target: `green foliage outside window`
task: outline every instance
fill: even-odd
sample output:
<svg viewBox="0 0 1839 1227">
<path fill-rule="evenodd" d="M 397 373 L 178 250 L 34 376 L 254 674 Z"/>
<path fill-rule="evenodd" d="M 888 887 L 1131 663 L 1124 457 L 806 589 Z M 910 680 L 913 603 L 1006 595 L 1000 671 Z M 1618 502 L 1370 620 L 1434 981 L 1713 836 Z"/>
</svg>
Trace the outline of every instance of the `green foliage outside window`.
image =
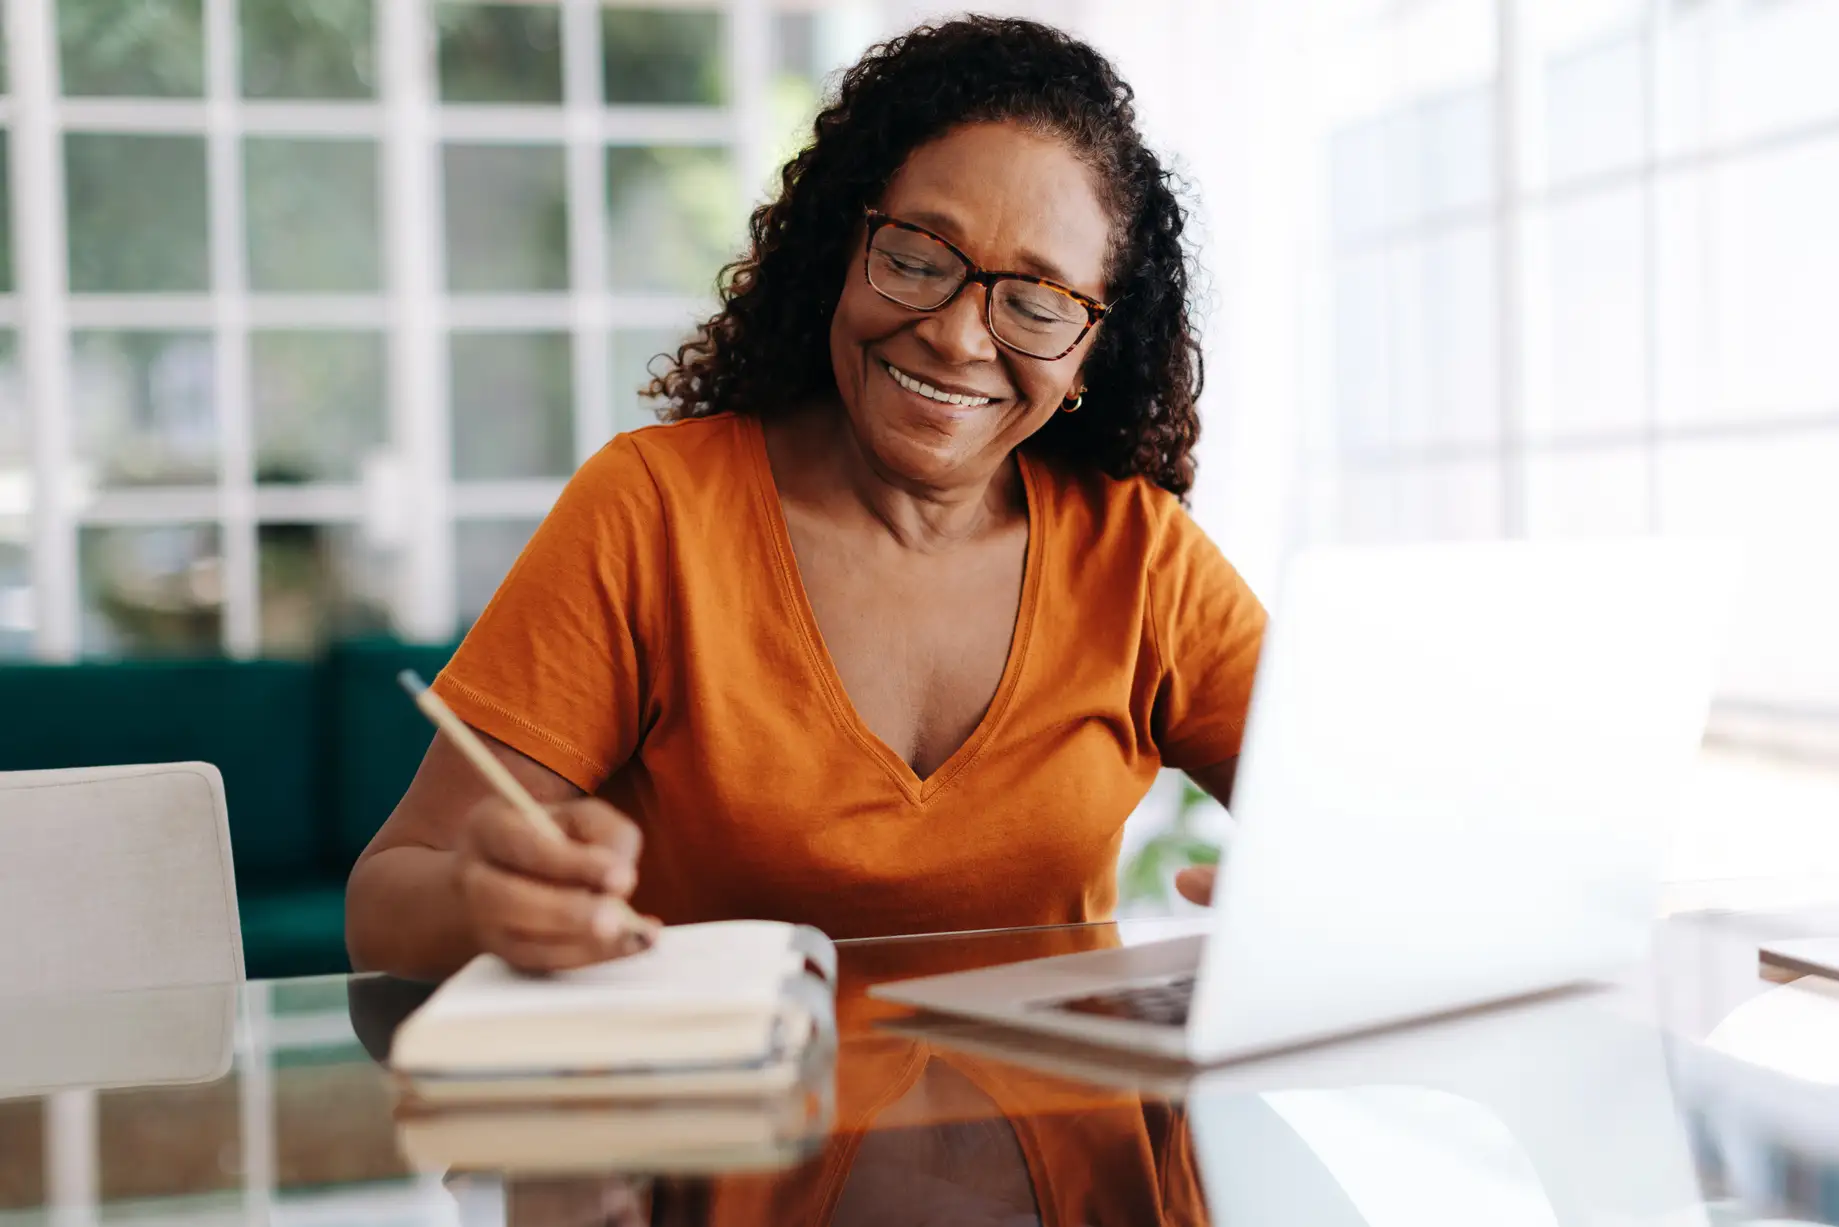
<svg viewBox="0 0 1839 1227">
<path fill-rule="evenodd" d="M 1177 811 L 1168 829 L 1151 837 L 1119 871 L 1119 902 L 1121 906 L 1140 905 L 1165 905 L 1172 902 L 1171 883 L 1176 872 L 1188 866 L 1217 864 L 1222 856 L 1217 842 L 1202 835 L 1197 829 L 1199 815 L 1214 804 L 1212 797 L 1184 776 Z"/>
</svg>

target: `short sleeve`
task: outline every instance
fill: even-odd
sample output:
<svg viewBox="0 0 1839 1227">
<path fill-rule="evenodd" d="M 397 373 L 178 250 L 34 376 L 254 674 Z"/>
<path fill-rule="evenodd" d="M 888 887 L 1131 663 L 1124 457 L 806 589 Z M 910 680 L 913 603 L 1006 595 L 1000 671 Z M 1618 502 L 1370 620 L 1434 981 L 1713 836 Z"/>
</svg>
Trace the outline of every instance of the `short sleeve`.
<svg viewBox="0 0 1839 1227">
<path fill-rule="evenodd" d="M 1180 769 L 1200 769 L 1239 755 L 1266 619 L 1265 609 L 1252 590 L 1185 510 L 1176 505 L 1171 508 L 1149 569 L 1150 612 L 1161 662 L 1161 678 L 1151 728 L 1165 765 Z"/>
<path fill-rule="evenodd" d="M 655 659 L 645 646 L 655 640 L 667 587 L 668 543 L 656 485 L 632 437 L 620 435 L 577 471 L 435 683 L 435 689 L 466 722 L 553 770 L 587 792 L 594 792 L 636 752 L 655 680 L 647 674 Z"/>
</svg>

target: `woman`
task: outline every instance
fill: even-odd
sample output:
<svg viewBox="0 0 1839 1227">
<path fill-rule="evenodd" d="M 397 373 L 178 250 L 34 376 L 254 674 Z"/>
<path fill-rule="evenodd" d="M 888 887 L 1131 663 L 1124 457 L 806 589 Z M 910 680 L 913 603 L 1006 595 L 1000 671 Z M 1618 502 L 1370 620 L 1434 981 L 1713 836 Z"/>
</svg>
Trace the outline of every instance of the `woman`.
<svg viewBox="0 0 1839 1227">
<path fill-rule="evenodd" d="M 1162 766 L 1182 768 L 1221 799 L 1229 792 L 1265 616 L 1256 598 L 1179 506 L 1193 481 L 1200 361 L 1190 310 L 1182 209 L 1136 129 L 1129 88 L 1092 48 L 1037 23 L 976 18 L 918 30 L 873 50 L 844 77 L 806 149 L 783 170 L 780 197 L 753 215 L 750 250 L 726 277 L 722 305 L 654 384 L 668 423 L 618 437 L 580 469 L 435 686 L 573 836 L 566 845 L 537 839 L 442 738 L 351 874 L 347 938 L 356 966 L 440 977 L 483 949 L 534 970 L 582 965 L 633 949 L 610 895 L 673 923 L 747 916 L 809 921 L 837 937 L 1080 921 L 1110 914 L 1122 826 Z"/>
</svg>

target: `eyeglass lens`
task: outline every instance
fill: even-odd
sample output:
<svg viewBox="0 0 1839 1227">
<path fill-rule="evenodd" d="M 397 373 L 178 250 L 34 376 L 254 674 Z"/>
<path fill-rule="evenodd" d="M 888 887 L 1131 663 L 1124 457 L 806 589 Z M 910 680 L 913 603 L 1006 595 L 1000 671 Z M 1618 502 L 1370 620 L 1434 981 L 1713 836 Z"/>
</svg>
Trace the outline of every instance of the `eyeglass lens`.
<svg viewBox="0 0 1839 1227">
<path fill-rule="evenodd" d="M 886 297 L 919 310 L 933 310 L 947 302 L 963 283 L 970 270 L 952 250 L 931 237 L 895 226 L 883 226 L 875 235 L 869 251 L 868 272 L 870 284 Z M 1022 352 L 1044 357 L 1056 357 L 1075 343 L 1089 322 L 1084 306 L 1055 290 L 1026 280 L 1001 279 L 991 287 L 990 324 L 998 339 Z"/>
</svg>

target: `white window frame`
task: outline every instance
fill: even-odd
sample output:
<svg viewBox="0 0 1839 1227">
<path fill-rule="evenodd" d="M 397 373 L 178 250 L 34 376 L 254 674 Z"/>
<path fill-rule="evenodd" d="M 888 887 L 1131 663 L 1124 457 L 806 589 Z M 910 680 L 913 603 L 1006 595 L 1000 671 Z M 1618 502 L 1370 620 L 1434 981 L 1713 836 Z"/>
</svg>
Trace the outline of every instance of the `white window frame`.
<svg viewBox="0 0 1839 1227">
<path fill-rule="evenodd" d="M 1817 143 L 1839 142 L 1839 112 L 1734 139 L 1706 139 L 1687 152 L 1663 152 L 1659 143 L 1661 28 L 1667 17 L 1668 0 L 1645 0 L 1623 33 L 1641 39 L 1641 152 L 1631 163 L 1550 184 L 1527 180 L 1528 142 L 1540 139 L 1542 73 L 1525 33 L 1526 16 L 1540 0 L 1492 0 L 1498 62 L 1489 88 L 1495 151 L 1491 200 L 1482 205 L 1449 209 L 1355 237 L 1329 236 L 1324 244 L 1331 283 L 1323 301 L 1332 302 L 1339 271 L 1359 258 L 1450 235 L 1484 222 L 1493 223 L 1497 357 L 1498 439 L 1402 447 L 1395 439 L 1376 449 L 1345 440 L 1338 395 L 1330 394 L 1334 428 L 1325 441 L 1303 450 L 1304 481 L 1334 489 L 1339 503 L 1349 482 L 1368 474 L 1413 475 L 1453 461 L 1498 465 L 1502 533 L 1512 538 L 1527 535 L 1527 462 L 1541 456 L 1638 450 L 1646 467 L 1645 530 L 1660 529 L 1660 461 L 1665 447 L 1680 442 L 1839 435 L 1839 401 L 1824 413 L 1751 414 L 1739 420 L 1680 423 L 1663 420 L 1659 396 L 1659 210 L 1662 185 Z M 1639 422 L 1623 429 L 1578 436 L 1531 434 L 1526 419 L 1526 224 L 1553 206 L 1595 199 L 1635 188 L 1642 217 L 1644 403 Z M 1827 722 L 1839 719 L 1839 707 L 1817 709 L 1720 698 L 1719 715 Z M 1713 29 L 1728 29 L 1742 18 L 1740 0 L 1706 0 Z M 1409 6 L 1394 2 L 1365 20 L 1386 24 L 1410 13 Z M 1339 535 L 1338 526 L 1324 533 L 1319 525 L 1302 536 Z M 1396 112 L 1382 110 L 1367 114 L 1365 122 Z M 1401 110 L 1418 104 L 1408 97 L 1397 104 Z"/>
<path fill-rule="evenodd" d="M 605 148 L 617 145 L 726 147 L 747 205 L 766 184 L 773 135 L 767 105 L 773 11 L 772 0 L 562 0 L 564 100 L 560 108 L 439 104 L 431 5 L 451 0 L 373 0 L 379 91 L 372 102 L 271 102 L 240 98 L 238 0 L 205 0 L 205 97 L 190 101 L 61 98 L 55 0 L 6 0 L 8 97 L 0 106 L 11 144 L 16 293 L 0 299 L 0 326 L 16 329 L 25 400 L 30 407 L 30 562 L 35 658 L 63 662 L 82 653 L 78 542 L 81 529 L 98 525 L 204 523 L 220 529 L 224 578 L 222 651 L 237 658 L 261 652 L 258 532 L 263 523 L 369 523 L 378 520 L 378 486 L 392 497 L 401 563 L 389 606 L 399 630 L 411 639 L 440 642 L 458 629 L 453 532 L 462 519 L 538 519 L 553 503 L 562 481 L 456 482 L 451 470 L 447 337 L 450 329 L 555 330 L 572 338 L 574 461 L 581 462 L 622 424 L 614 421 L 608 347 L 613 328 L 680 328 L 711 303 L 685 296 L 614 293 L 606 286 Z M 219 466 L 216 485 L 79 494 L 71 488 L 71 336 L 76 328 L 169 330 L 190 327 L 213 333 Z M 202 294 L 72 295 L 67 278 L 64 136 L 69 131 L 202 136 L 206 141 L 212 289 Z M 253 294 L 246 283 L 242 140 L 259 134 L 378 140 L 385 270 L 381 293 L 359 295 Z M 365 482 L 262 487 L 255 483 L 248 337 L 252 328 L 370 328 L 388 335 L 387 426 L 393 465 Z M 449 140 L 562 146 L 566 160 L 570 289 L 556 294 L 450 295 L 445 288 L 440 156 Z M 726 101 L 715 107 L 607 105 L 601 101 L 600 11 L 617 7 L 715 9 L 725 16 Z"/>
</svg>

